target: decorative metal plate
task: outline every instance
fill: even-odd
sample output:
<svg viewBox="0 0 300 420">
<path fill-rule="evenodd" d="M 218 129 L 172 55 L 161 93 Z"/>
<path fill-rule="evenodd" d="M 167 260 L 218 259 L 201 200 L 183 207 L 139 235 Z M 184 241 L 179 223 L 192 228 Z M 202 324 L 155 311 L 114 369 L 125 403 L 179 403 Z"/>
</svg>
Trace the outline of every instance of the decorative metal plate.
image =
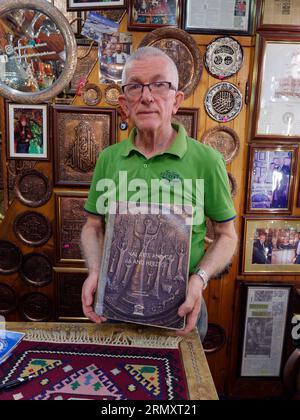
<svg viewBox="0 0 300 420">
<path fill-rule="evenodd" d="M 224 345 L 226 342 L 226 334 L 224 330 L 221 326 L 217 324 L 209 323 L 208 325 L 208 329 L 207 334 L 202 344 L 204 349 L 205 353 L 214 353 L 221 350 Z"/>
<path fill-rule="evenodd" d="M 20 272 L 23 280 L 30 285 L 36 287 L 43 287 L 51 283 L 53 279 L 52 264 L 48 256 L 38 253 L 31 253 L 24 256 Z"/>
<path fill-rule="evenodd" d="M 180 29 L 172 28 L 161 28 L 153 31 L 143 39 L 139 47 L 148 46 L 153 46 L 162 50 L 172 58 L 177 67 L 179 75 L 179 90 L 183 91 L 187 99 L 194 91 L 200 81 L 203 69 L 202 58 L 197 44 L 191 35 Z"/>
<path fill-rule="evenodd" d="M 17 298 L 16 294 L 13 289 L 9 286 L 3 283 L 0 283 L 0 314 L 3 315 L 7 314 L 15 310 L 17 306 Z"/>
<path fill-rule="evenodd" d="M 226 164 L 229 164 L 237 155 L 239 151 L 240 147 L 240 141 L 238 136 L 236 132 L 232 129 L 226 126 L 217 126 L 205 132 L 203 138 L 202 142 L 205 144 L 210 146 L 219 151 L 223 156 Z"/>
<path fill-rule="evenodd" d="M 15 219 L 14 226 L 14 231 L 16 235 L 21 241 L 30 246 L 40 246 L 48 242 L 51 236 L 52 232 L 50 223 L 47 218 L 43 215 L 39 213 L 35 212 L 28 211 L 22 213 Z"/>
<path fill-rule="evenodd" d="M 234 176 L 229 172 L 227 172 L 229 180 L 230 187 L 231 191 L 231 197 L 234 198 L 236 197 L 237 191 L 237 182 Z"/>
<path fill-rule="evenodd" d="M 233 120 L 241 112 L 243 100 L 241 93 L 235 85 L 226 82 L 222 82 L 215 85 L 210 88 L 206 95 L 204 104 L 206 111 L 210 117 L 216 121 L 221 122 L 227 122 Z"/>
<path fill-rule="evenodd" d="M 22 173 L 17 177 L 15 187 L 15 191 L 17 196 L 19 200 L 27 206 L 32 207 L 38 207 L 43 205 L 49 200 L 51 196 L 52 190 L 51 184 L 48 178 L 42 173 L 36 170 L 29 170 Z"/>
<path fill-rule="evenodd" d="M 17 246 L 12 243 L 8 241 L 0 240 L 0 275 L 6 274 L 10 274 L 14 273 L 18 271 L 21 265 L 22 261 L 22 254 L 20 250 Z"/>
<path fill-rule="evenodd" d="M 212 41 L 207 47 L 204 60 L 207 71 L 213 76 L 221 80 L 228 78 L 232 76 L 238 72 L 242 66 L 243 62 L 243 50 L 239 42 L 232 38 L 233 37 L 225 36 L 223 37 L 219 37 Z"/>
<path fill-rule="evenodd" d="M 111 84 L 107 86 L 104 92 L 104 94 L 105 102 L 109 104 L 114 106 L 118 106 L 119 104 L 118 99 L 119 97 L 122 93 L 122 91 L 119 85 L 115 84 Z"/>
<path fill-rule="evenodd" d="M 92 106 L 96 105 L 100 102 L 102 98 L 102 94 L 100 89 L 98 85 L 90 83 L 86 84 L 82 91 L 82 98 L 86 105 Z"/>
<path fill-rule="evenodd" d="M 50 298 L 46 295 L 42 293 L 30 293 L 22 297 L 22 301 L 20 305 L 20 309 L 23 317 L 27 320 L 34 322 L 40 322 L 47 321 L 51 318 L 52 314 L 52 302 Z"/>
</svg>

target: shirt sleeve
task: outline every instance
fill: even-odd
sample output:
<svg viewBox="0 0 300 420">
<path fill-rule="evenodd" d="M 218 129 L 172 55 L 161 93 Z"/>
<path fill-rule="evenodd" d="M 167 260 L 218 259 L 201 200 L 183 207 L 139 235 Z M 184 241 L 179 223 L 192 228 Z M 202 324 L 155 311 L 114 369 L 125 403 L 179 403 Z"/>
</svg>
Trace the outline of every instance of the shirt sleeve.
<svg viewBox="0 0 300 420">
<path fill-rule="evenodd" d="M 215 165 L 212 165 L 210 172 L 205 183 L 205 202 L 204 207 L 205 215 L 215 222 L 225 222 L 233 219 L 236 217 L 236 213 L 231 196 L 228 176 L 223 158 L 220 156 L 215 161 Z"/>
</svg>

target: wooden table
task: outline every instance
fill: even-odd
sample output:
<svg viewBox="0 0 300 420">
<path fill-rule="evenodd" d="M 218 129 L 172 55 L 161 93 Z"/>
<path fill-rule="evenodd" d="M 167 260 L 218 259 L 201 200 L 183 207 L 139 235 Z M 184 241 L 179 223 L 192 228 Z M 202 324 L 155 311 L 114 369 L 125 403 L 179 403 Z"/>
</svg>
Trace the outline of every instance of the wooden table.
<svg viewBox="0 0 300 420">
<path fill-rule="evenodd" d="M 197 332 L 195 330 L 183 338 L 179 344 L 188 385 L 191 400 L 214 400 L 218 399 L 217 393 L 213 381 L 201 343 Z M 126 324 L 111 324 L 105 323 L 100 325 L 88 323 L 37 323 L 24 322 L 20 323 L 6 323 L 6 329 L 9 330 L 23 332 L 27 333 L 31 330 L 36 330 L 57 331 L 63 329 L 67 329 L 74 328 L 74 330 L 83 331 L 87 332 L 90 337 L 96 334 L 109 337 L 122 333 L 124 336 L 139 337 L 144 336 L 149 337 L 153 336 L 166 337 L 176 337 L 175 332 L 169 330 Z"/>
</svg>

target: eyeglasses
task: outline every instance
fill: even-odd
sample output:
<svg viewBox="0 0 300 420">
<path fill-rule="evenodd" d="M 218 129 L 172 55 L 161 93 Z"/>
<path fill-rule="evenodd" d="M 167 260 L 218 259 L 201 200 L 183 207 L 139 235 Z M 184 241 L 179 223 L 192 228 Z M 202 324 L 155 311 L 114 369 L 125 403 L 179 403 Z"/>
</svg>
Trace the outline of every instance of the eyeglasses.
<svg viewBox="0 0 300 420">
<path fill-rule="evenodd" d="M 145 87 L 148 87 L 152 95 L 164 96 L 167 95 L 170 90 L 172 90 L 176 91 L 177 89 L 173 86 L 171 82 L 163 81 L 157 81 L 159 82 L 154 82 L 146 84 L 136 83 L 129 84 L 125 85 L 122 86 L 122 90 L 125 95 L 132 98 L 139 97 L 142 95 Z"/>
</svg>

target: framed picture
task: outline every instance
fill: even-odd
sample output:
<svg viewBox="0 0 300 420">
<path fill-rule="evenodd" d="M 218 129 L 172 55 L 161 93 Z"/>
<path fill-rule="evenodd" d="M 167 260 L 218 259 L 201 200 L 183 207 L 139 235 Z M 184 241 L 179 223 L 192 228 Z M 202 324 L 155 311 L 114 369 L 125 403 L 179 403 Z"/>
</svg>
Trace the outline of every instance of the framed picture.
<svg viewBox="0 0 300 420">
<path fill-rule="evenodd" d="M 241 338 L 240 377 L 281 377 L 283 366 L 283 356 L 285 356 L 285 351 L 287 339 L 287 324 L 289 317 L 289 305 L 292 286 L 284 284 L 252 283 L 244 283 L 242 287 L 242 305 L 243 315 L 241 332 L 242 334 Z"/>
<path fill-rule="evenodd" d="M 188 136 L 193 138 L 196 139 L 198 134 L 199 110 L 196 108 L 181 108 L 181 110 L 180 108 L 174 117 L 173 116 L 172 122 L 182 124 L 186 130 Z"/>
<path fill-rule="evenodd" d="M 116 142 L 116 109 L 95 107 L 77 107 L 71 106 L 57 105 L 53 107 L 53 130 L 54 152 L 55 171 L 54 176 L 54 181 L 56 185 L 60 185 L 82 186 L 86 187 L 90 186 L 93 172 L 99 153 L 106 147 Z"/>
<path fill-rule="evenodd" d="M 87 215 L 84 209 L 84 204 L 87 198 L 88 193 L 83 191 L 55 191 L 56 221 L 56 264 L 75 263 L 85 263 L 81 253 L 80 242 L 81 230 L 87 219 Z"/>
<path fill-rule="evenodd" d="M 224 0 L 221 2 L 209 2 L 206 0 L 186 0 L 185 3 L 183 23 L 184 30 L 191 33 L 198 33 L 242 35 L 251 35 L 253 30 L 254 12 L 255 9 L 253 0 Z"/>
<path fill-rule="evenodd" d="M 66 17 L 72 28 L 75 35 L 79 35 L 80 34 L 81 24 L 80 25 L 81 19 L 81 13 L 79 12 L 67 12 L 67 9 L 66 0 L 46 0 L 51 3 L 58 9 L 59 9 L 62 14 Z"/>
<path fill-rule="evenodd" d="M 127 0 L 72 0 L 67 0 L 67 10 L 69 11 L 80 10 L 78 11 L 89 10 L 105 9 L 122 8 L 126 8 L 127 6 Z"/>
<path fill-rule="evenodd" d="M 153 1 L 129 0 L 129 6 L 128 29 L 131 30 L 137 30 L 150 31 L 156 28 L 167 26 L 180 27 L 181 23 L 181 4 L 182 0 L 157 0 Z"/>
<path fill-rule="evenodd" d="M 300 31 L 300 9 L 298 0 L 258 0 L 257 27 L 257 31 L 276 30 L 289 32 L 290 31 Z"/>
<path fill-rule="evenodd" d="M 245 218 L 243 256 L 243 273 L 248 274 L 265 273 L 290 275 L 300 273 L 300 218 L 279 216 L 268 218 L 250 216 Z"/>
<path fill-rule="evenodd" d="M 294 187 L 298 149 L 296 145 L 283 146 L 279 145 L 253 145 L 250 146 L 250 156 L 249 171 L 250 175 L 248 187 L 247 208 L 247 212 L 258 213 L 292 213 Z"/>
<path fill-rule="evenodd" d="M 292 34 L 286 35 L 274 35 L 265 33 L 260 39 L 260 46 L 258 67 L 260 68 L 257 85 L 253 123 L 253 138 L 258 139 L 280 139 L 284 138 L 299 141 L 300 135 L 300 116 L 299 112 L 300 100 L 300 37 Z"/>
<path fill-rule="evenodd" d="M 47 105 L 30 105 L 7 103 L 7 140 L 7 157 L 10 159 L 43 160 L 48 160 L 49 158 L 48 120 L 48 114 Z"/>
</svg>

